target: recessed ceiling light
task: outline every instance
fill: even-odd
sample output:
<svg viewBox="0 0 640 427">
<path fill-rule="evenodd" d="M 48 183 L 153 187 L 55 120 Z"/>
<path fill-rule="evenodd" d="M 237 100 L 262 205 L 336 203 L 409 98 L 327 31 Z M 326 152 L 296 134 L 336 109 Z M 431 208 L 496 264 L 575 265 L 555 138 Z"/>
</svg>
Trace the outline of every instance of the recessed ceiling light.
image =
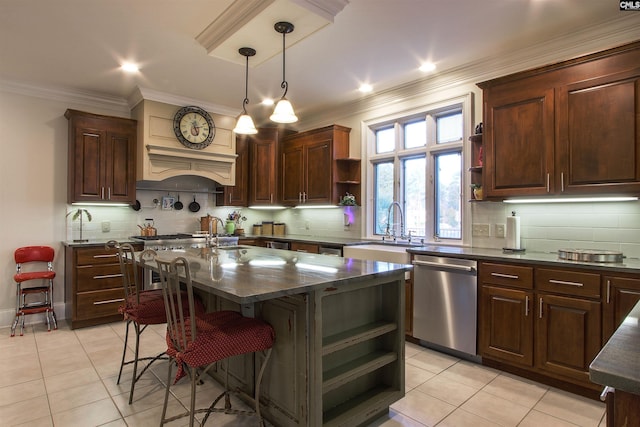
<svg viewBox="0 0 640 427">
<path fill-rule="evenodd" d="M 419 70 L 423 72 L 427 72 L 434 71 L 436 67 L 434 63 L 430 62 L 424 62 L 419 68 Z"/>
<path fill-rule="evenodd" d="M 363 93 L 368 93 L 372 91 L 373 89 L 371 85 L 369 84 L 364 83 L 359 87 L 359 91 Z"/>
<path fill-rule="evenodd" d="M 139 68 L 135 63 L 129 62 L 123 62 L 121 66 L 121 69 L 126 72 L 133 73 L 139 72 Z"/>
<path fill-rule="evenodd" d="M 270 106 L 274 104 L 274 100 L 269 98 L 267 98 L 262 101 L 262 104 L 266 106 Z"/>
</svg>

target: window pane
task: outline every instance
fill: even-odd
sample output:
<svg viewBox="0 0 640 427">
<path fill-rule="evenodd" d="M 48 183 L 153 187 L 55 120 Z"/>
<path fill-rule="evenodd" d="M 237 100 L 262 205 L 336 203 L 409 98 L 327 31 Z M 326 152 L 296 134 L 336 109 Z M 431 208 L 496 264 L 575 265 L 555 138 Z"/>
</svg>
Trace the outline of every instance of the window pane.
<svg viewBox="0 0 640 427">
<path fill-rule="evenodd" d="M 426 120 L 421 120 L 419 121 L 412 122 L 404 125 L 404 137 L 405 139 L 404 144 L 405 148 L 412 148 L 421 147 L 426 145 Z"/>
<path fill-rule="evenodd" d="M 457 113 L 444 116 L 440 116 L 436 118 L 437 134 L 437 144 L 443 143 L 462 140 L 463 134 L 462 113 Z"/>
<path fill-rule="evenodd" d="M 461 220 L 461 197 L 462 192 L 461 183 L 461 167 L 462 161 L 460 152 L 435 155 L 436 173 L 436 198 L 435 231 L 437 236 L 444 239 L 462 239 Z"/>
<path fill-rule="evenodd" d="M 426 185 L 426 157 L 414 158 L 403 160 L 403 171 L 405 218 L 405 232 L 408 236 L 410 230 L 413 236 L 426 236 L 425 222 L 426 216 L 426 199 L 425 195 Z"/>
<path fill-rule="evenodd" d="M 375 203 L 374 234 L 384 234 L 386 230 L 387 220 L 387 213 L 389 205 L 393 202 L 393 185 L 394 173 L 393 162 L 374 164 L 374 191 Z"/>
<path fill-rule="evenodd" d="M 395 136 L 394 127 L 382 129 L 376 131 L 376 153 L 384 153 L 394 151 L 395 147 Z"/>
</svg>

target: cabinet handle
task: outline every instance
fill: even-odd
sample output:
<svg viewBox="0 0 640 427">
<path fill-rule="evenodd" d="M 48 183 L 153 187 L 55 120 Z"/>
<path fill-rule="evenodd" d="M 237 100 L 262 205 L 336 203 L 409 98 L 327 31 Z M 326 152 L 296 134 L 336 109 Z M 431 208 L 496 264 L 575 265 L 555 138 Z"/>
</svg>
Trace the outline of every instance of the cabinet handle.
<svg viewBox="0 0 640 427">
<path fill-rule="evenodd" d="M 227 203 L 231 204 L 232 198 L 232 191 L 230 191 L 229 194 L 229 202 Z"/>
<path fill-rule="evenodd" d="M 270 204 L 274 203 L 273 202 L 273 193 L 270 193 Z"/>
<path fill-rule="evenodd" d="M 600 400 L 603 402 L 607 401 L 606 400 L 607 394 L 616 392 L 614 388 L 609 386 L 605 386 L 601 394 L 600 395 Z"/>
<path fill-rule="evenodd" d="M 102 279 L 113 278 L 122 277 L 122 274 L 111 274 L 107 275 L 103 275 L 93 276 L 93 279 Z"/>
<path fill-rule="evenodd" d="M 550 175 L 551 174 L 547 173 L 546 180 L 546 190 L 548 194 L 550 191 Z"/>
<path fill-rule="evenodd" d="M 607 286 L 606 303 L 609 304 L 610 302 L 610 290 L 611 284 L 610 280 L 607 280 Z"/>
<path fill-rule="evenodd" d="M 303 202 L 306 203 L 307 197 L 306 192 L 301 193 L 303 194 Z"/>
<path fill-rule="evenodd" d="M 108 187 L 108 200 L 111 200 L 111 189 L 112 188 Z"/>
<path fill-rule="evenodd" d="M 564 281 L 552 279 L 551 280 L 550 278 L 549 283 L 562 285 L 566 285 L 578 287 L 582 287 L 585 285 L 582 283 L 576 282 Z"/>
<path fill-rule="evenodd" d="M 308 253 L 308 251 L 303 249 L 297 249 L 296 252 L 299 252 Z"/>
<path fill-rule="evenodd" d="M 529 295 L 525 296 L 525 317 L 528 317 L 529 313 Z"/>
<path fill-rule="evenodd" d="M 118 254 L 106 254 L 102 255 L 94 255 L 93 258 L 107 258 L 118 257 Z"/>
<path fill-rule="evenodd" d="M 299 192 L 299 203 L 302 203 L 302 192 Z"/>
<path fill-rule="evenodd" d="M 564 192 L 564 174 L 565 173 L 561 172 L 561 192 Z"/>
<path fill-rule="evenodd" d="M 124 301 L 124 298 L 117 298 L 119 299 L 106 300 L 93 302 L 93 305 L 100 305 L 107 304 Z"/>
<path fill-rule="evenodd" d="M 104 199 L 104 187 L 101 187 L 101 199 L 105 200 Z"/>
<path fill-rule="evenodd" d="M 501 278 L 514 279 L 519 279 L 519 277 L 518 275 L 514 275 L 499 273 L 492 272 L 491 275 L 492 276 Z"/>
<path fill-rule="evenodd" d="M 543 315 L 543 299 L 541 296 L 539 299 L 539 318 L 542 319 Z"/>
</svg>

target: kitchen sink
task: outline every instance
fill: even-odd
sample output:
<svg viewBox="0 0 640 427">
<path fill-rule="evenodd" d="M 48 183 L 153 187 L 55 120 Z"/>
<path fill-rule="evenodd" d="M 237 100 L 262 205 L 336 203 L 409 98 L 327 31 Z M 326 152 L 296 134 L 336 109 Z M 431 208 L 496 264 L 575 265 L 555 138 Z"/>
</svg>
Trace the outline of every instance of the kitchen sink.
<svg viewBox="0 0 640 427">
<path fill-rule="evenodd" d="M 343 256 L 346 258 L 353 258 L 357 259 L 388 262 L 402 264 L 410 264 L 410 254 L 406 251 L 408 247 L 386 244 L 366 244 L 362 245 L 345 246 L 343 249 Z"/>
</svg>

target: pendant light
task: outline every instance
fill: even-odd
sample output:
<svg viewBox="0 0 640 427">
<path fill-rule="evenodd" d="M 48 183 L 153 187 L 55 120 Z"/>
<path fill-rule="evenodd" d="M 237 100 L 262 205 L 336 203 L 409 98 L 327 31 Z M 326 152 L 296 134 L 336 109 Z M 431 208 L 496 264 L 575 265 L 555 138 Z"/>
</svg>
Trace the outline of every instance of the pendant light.
<svg viewBox="0 0 640 427">
<path fill-rule="evenodd" d="M 255 49 L 247 47 L 243 47 L 238 50 L 240 54 L 246 57 L 245 89 L 245 97 L 243 101 L 243 109 L 242 113 L 238 118 L 235 128 L 232 130 L 237 134 L 257 134 L 258 132 L 251 117 L 246 110 L 246 106 L 249 102 L 248 97 L 248 67 L 249 57 L 253 56 L 257 53 Z"/>
<path fill-rule="evenodd" d="M 287 33 L 291 33 L 294 29 L 293 23 L 285 22 L 277 22 L 274 26 L 275 31 L 283 35 L 283 80 L 280 87 L 284 89 L 283 97 L 278 101 L 270 118 L 273 121 L 279 123 L 292 123 L 297 121 L 298 119 L 294 112 L 293 108 L 290 102 L 285 98 L 288 90 L 288 84 L 285 78 L 285 38 Z"/>
</svg>

